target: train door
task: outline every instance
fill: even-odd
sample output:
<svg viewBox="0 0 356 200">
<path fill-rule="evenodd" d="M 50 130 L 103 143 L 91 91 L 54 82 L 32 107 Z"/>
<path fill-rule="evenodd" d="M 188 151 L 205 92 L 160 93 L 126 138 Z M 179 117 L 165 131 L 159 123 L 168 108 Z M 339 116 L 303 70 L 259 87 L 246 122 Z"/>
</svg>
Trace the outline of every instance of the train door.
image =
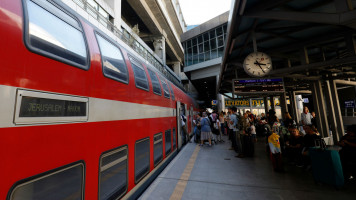
<svg viewBox="0 0 356 200">
<path fill-rule="evenodd" d="M 187 105 L 185 104 L 182 104 L 182 107 L 184 105 L 184 113 L 183 113 L 185 117 L 186 115 L 186 122 L 185 129 L 185 133 L 189 134 L 189 129 L 188 131 L 189 125 L 188 121 L 189 123 L 189 117 L 191 117 L 187 115 L 189 115 Z M 184 139 L 186 139 L 185 137 Z M 186 140 L 185 142 L 187 142 Z"/>
<path fill-rule="evenodd" d="M 177 138 L 176 136 L 178 143 L 178 150 L 180 150 L 182 146 L 182 141 L 181 130 L 182 132 L 181 127 L 182 129 L 181 124 L 181 119 L 180 121 L 181 112 L 181 104 L 178 100 L 177 102 L 176 109 L 177 113 L 176 111 L 177 123 L 177 132 L 176 130 Z"/>
</svg>

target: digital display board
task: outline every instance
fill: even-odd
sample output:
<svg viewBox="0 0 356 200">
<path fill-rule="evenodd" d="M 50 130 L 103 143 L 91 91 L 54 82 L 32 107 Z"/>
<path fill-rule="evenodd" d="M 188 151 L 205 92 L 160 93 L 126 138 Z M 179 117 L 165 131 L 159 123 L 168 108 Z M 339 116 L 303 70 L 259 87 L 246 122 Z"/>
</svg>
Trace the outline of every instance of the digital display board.
<svg viewBox="0 0 356 200">
<path fill-rule="evenodd" d="M 284 88 L 284 83 L 282 78 L 273 78 L 269 79 L 234 79 L 233 81 L 234 93 L 237 94 L 242 94 L 247 93 L 245 94 L 260 93 L 280 93 L 285 91 Z"/>
<path fill-rule="evenodd" d="M 355 108 L 355 101 L 353 100 L 349 101 L 345 101 L 345 108 Z"/>
</svg>

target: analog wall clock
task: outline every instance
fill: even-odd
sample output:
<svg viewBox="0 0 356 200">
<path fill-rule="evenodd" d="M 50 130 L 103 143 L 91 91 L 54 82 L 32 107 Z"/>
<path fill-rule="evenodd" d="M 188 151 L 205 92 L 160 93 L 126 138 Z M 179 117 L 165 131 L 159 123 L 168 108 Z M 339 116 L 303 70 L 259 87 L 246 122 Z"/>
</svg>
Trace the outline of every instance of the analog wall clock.
<svg viewBox="0 0 356 200">
<path fill-rule="evenodd" d="M 243 67 L 246 73 L 251 76 L 256 77 L 262 77 L 268 74 L 272 69 L 272 62 L 271 58 L 267 54 L 260 52 L 253 52 L 246 57 L 243 63 Z"/>
</svg>

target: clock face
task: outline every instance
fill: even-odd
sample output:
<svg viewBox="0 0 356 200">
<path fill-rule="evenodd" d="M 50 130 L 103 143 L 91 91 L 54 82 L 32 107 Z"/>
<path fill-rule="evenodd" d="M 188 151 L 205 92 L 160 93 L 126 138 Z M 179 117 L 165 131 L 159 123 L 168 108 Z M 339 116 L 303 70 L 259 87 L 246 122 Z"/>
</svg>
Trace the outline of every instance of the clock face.
<svg viewBox="0 0 356 200">
<path fill-rule="evenodd" d="M 253 52 L 246 57 L 243 64 L 243 67 L 246 73 L 251 76 L 258 77 L 262 77 L 268 74 L 272 69 L 272 61 L 270 57 L 266 54 L 261 52 Z"/>
</svg>

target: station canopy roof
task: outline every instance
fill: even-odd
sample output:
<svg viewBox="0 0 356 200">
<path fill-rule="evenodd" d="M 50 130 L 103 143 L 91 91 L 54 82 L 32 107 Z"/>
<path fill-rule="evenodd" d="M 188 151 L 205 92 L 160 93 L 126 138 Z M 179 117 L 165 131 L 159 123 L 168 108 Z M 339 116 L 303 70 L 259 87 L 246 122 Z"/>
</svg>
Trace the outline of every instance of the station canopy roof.
<svg viewBox="0 0 356 200">
<path fill-rule="evenodd" d="M 227 29 L 228 33 L 217 89 L 217 93 L 226 95 L 232 92 L 232 79 L 253 78 L 246 74 L 243 68 L 243 62 L 247 55 L 254 52 L 253 43 L 254 37 L 257 45 L 257 51 L 266 53 L 271 57 L 273 70 L 264 78 L 283 77 L 286 91 L 308 90 L 310 82 L 317 80 L 340 79 L 354 79 L 356 75 L 355 35 L 356 23 L 356 1 L 342 0 L 233 0 Z"/>
</svg>

